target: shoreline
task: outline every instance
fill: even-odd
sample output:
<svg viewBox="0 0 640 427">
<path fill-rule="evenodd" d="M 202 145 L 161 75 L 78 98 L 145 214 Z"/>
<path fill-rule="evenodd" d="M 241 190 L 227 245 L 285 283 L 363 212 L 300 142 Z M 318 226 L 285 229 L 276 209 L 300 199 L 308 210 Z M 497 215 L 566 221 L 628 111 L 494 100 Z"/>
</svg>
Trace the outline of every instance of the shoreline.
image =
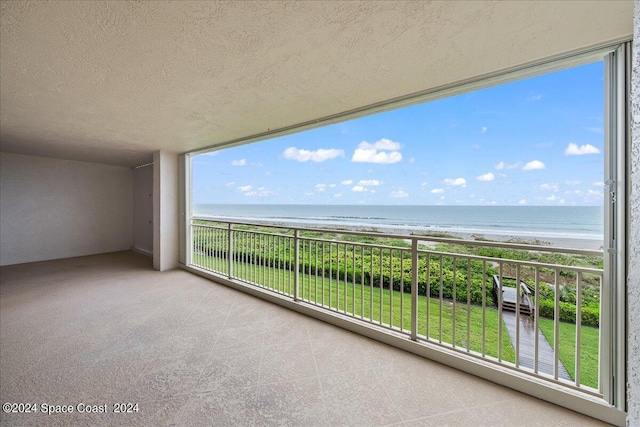
<svg viewBox="0 0 640 427">
<path fill-rule="evenodd" d="M 359 224 L 335 223 L 323 221 L 303 220 L 299 219 L 284 221 L 260 219 L 254 218 L 250 221 L 242 218 L 222 217 L 208 217 L 213 221 L 228 222 L 226 221 L 260 225 L 267 225 L 285 228 L 293 227 L 316 229 L 325 229 L 339 232 L 346 231 L 369 232 L 373 234 L 392 234 L 401 236 L 418 236 L 442 238 L 449 238 L 476 241 L 486 241 L 508 243 L 531 244 L 546 247 L 599 251 L 603 250 L 604 244 L 603 239 L 593 238 L 584 236 L 558 235 L 531 232 L 525 235 L 520 233 L 509 231 L 502 233 L 489 230 L 468 230 L 411 226 L 402 227 L 380 224 Z"/>
</svg>

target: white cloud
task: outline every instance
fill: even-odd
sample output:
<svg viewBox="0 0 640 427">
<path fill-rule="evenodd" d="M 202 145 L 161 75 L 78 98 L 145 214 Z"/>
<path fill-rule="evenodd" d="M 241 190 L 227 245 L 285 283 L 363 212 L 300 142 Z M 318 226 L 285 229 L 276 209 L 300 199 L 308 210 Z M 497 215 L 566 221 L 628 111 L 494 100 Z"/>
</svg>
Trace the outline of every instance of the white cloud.
<svg viewBox="0 0 640 427">
<path fill-rule="evenodd" d="M 428 182 L 422 182 L 421 185 L 421 187 L 426 187 L 428 184 Z"/>
<path fill-rule="evenodd" d="M 269 190 L 262 186 L 255 188 L 251 185 L 239 186 L 238 190 L 242 192 L 244 196 L 251 197 L 266 197 L 274 195 L 277 195 L 277 193 L 273 191 Z"/>
<path fill-rule="evenodd" d="M 245 196 L 252 197 L 266 197 L 274 195 L 277 195 L 277 193 L 263 188 L 262 190 L 250 191 L 244 193 Z"/>
<path fill-rule="evenodd" d="M 315 187 L 318 192 L 324 192 L 326 190 L 327 186 L 327 184 L 316 184 Z"/>
<path fill-rule="evenodd" d="M 231 163 L 232 166 L 245 166 L 247 162 L 246 163 L 246 159 L 241 159 L 237 160 L 233 160 Z"/>
<path fill-rule="evenodd" d="M 542 95 L 538 94 L 537 95 L 533 95 L 526 98 L 528 99 L 526 99 L 528 102 L 539 101 L 543 98 Z"/>
<path fill-rule="evenodd" d="M 494 174 L 490 172 L 485 174 L 484 174 L 477 177 L 476 179 L 480 181 L 493 181 L 495 178 Z"/>
<path fill-rule="evenodd" d="M 382 182 L 378 180 L 374 179 L 370 180 L 360 180 L 358 184 L 358 185 L 363 186 L 377 186 L 381 184 Z"/>
<path fill-rule="evenodd" d="M 482 134 L 483 133 L 487 133 L 486 132 L 488 128 L 485 126 L 484 125 L 481 129 Z"/>
<path fill-rule="evenodd" d="M 414 159 L 413 157 L 409 159 L 408 162 L 412 164 L 415 163 L 415 157 Z"/>
<path fill-rule="evenodd" d="M 564 182 L 566 183 L 564 184 L 572 186 L 579 185 L 580 183 L 580 181 L 578 180 L 568 180 Z"/>
<path fill-rule="evenodd" d="M 409 194 L 403 190 L 396 190 L 398 191 L 393 191 L 390 193 L 390 197 L 395 198 L 405 198 L 409 196 Z"/>
<path fill-rule="evenodd" d="M 343 196 L 343 195 L 342 193 L 338 193 L 334 195 L 335 198 L 339 198 Z"/>
<path fill-rule="evenodd" d="M 553 194 L 550 196 L 546 197 L 546 200 L 552 202 L 552 201 L 556 201 L 560 199 L 554 194 Z"/>
<path fill-rule="evenodd" d="M 231 182 L 229 182 L 225 184 L 225 187 L 231 187 L 235 185 L 235 182 L 233 181 Z"/>
<path fill-rule="evenodd" d="M 465 187 L 466 185 L 466 181 L 464 178 L 460 177 L 461 178 L 452 179 L 448 178 L 444 180 L 445 185 L 450 186 L 460 186 Z"/>
<path fill-rule="evenodd" d="M 495 165 L 495 168 L 496 170 L 513 169 L 519 168 L 521 164 L 522 163 L 518 162 L 512 164 L 508 164 L 503 161 L 501 161 Z"/>
<path fill-rule="evenodd" d="M 480 149 L 481 147 L 481 145 L 477 143 L 475 143 L 470 146 L 475 149 Z"/>
<path fill-rule="evenodd" d="M 390 164 L 396 163 L 402 161 L 402 154 L 397 151 L 387 152 L 383 151 L 379 152 L 375 149 L 371 150 L 366 150 L 358 148 L 354 152 L 352 158 L 352 162 L 367 163 Z"/>
<path fill-rule="evenodd" d="M 328 186 L 331 188 L 335 188 L 336 186 L 336 184 L 329 184 Z"/>
<path fill-rule="evenodd" d="M 289 147 L 282 153 L 282 157 L 286 159 L 299 161 L 302 162 L 306 162 L 310 160 L 314 162 L 322 162 L 339 157 L 344 157 L 344 150 L 340 149 L 327 149 L 309 150 L 299 149 L 296 147 Z"/>
<path fill-rule="evenodd" d="M 517 203 L 520 205 L 525 205 L 527 204 L 527 200 L 526 199 L 522 199 Z"/>
<path fill-rule="evenodd" d="M 354 192 L 365 192 L 368 190 L 364 187 L 359 185 L 357 185 L 352 188 L 353 193 Z"/>
<path fill-rule="evenodd" d="M 445 192 L 445 190 L 444 189 L 436 188 L 437 189 L 432 189 L 430 192 L 433 194 L 441 194 Z"/>
<path fill-rule="evenodd" d="M 569 143 L 568 147 L 565 150 L 565 155 L 578 155 L 597 154 L 601 152 L 597 147 L 587 144 L 579 146 L 574 143 Z"/>
<path fill-rule="evenodd" d="M 381 150 L 394 151 L 401 149 L 401 144 L 385 138 L 383 138 L 372 144 L 365 141 L 361 142 L 358 147 L 367 150 L 373 149 L 377 150 Z"/>
<path fill-rule="evenodd" d="M 396 163 L 402 161 L 402 154 L 398 151 L 401 147 L 400 143 L 384 138 L 374 143 L 369 143 L 365 141 L 361 142 L 353 153 L 351 162 L 367 163 L 390 164 Z"/>
<path fill-rule="evenodd" d="M 544 183 L 539 186 L 539 189 L 545 191 L 552 191 L 556 192 L 560 189 L 559 188 L 557 184 L 550 184 Z"/>
<path fill-rule="evenodd" d="M 538 160 L 534 160 L 525 164 L 522 168 L 522 170 L 538 170 L 545 169 L 546 167 L 544 163 Z"/>
<path fill-rule="evenodd" d="M 340 184 L 347 185 L 351 185 L 353 182 L 353 180 L 344 180 L 340 182 L 342 183 Z"/>
<path fill-rule="evenodd" d="M 605 185 L 604 182 L 594 182 L 592 185 L 594 186 L 603 187 Z"/>
</svg>

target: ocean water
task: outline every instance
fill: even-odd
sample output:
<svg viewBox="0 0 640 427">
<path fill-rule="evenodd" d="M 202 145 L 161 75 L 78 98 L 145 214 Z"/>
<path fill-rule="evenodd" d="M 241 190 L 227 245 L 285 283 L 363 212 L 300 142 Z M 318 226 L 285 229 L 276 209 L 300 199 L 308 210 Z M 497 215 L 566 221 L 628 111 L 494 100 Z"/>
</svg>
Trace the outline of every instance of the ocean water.
<svg viewBox="0 0 640 427">
<path fill-rule="evenodd" d="M 512 235 L 531 237 L 560 237 L 588 239 L 603 239 L 603 207 L 545 206 L 420 206 L 406 205 L 402 206 L 378 205 L 295 205 L 201 204 L 194 206 L 194 216 L 214 218 L 225 220 L 232 219 L 250 222 L 258 222 L 320 223 L 326 226 L 358 226 L 400 229 L 408 231 L 423 230 L 438 232 L 460 232 L 464 233 Z"/>
</svg>

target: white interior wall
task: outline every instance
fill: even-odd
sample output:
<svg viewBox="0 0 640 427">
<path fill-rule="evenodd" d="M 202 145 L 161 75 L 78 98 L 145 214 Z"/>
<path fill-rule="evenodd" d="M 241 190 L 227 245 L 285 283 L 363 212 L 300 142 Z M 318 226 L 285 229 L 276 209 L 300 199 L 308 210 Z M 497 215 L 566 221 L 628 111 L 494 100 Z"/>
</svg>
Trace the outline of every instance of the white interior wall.
<svg viewBox="0 0 640 427">
<path fill-rule="evenodd" d="M 132 172 L 130 168 L 117 166 L 6 153 L 0 154 L 0 265 L 6 265 L 103 253 L 129 249 L 131 245 L 132 213 Z"/>
<path fill-rule="evenodd" d="M 632 140 L 631 155 L 630 198 L 629 202 L 630 210 L 629 245 L 629 257 L 627 285 L 628 320 L 627 343 L 628 390 L 628 411 L 627 426 L 640 426 L 640 312 L 638 308 L 640 304 L 640 173 L 637 169 L 640 165 L 640 1 L 636 0 L 634 15 L 634 32 L 632 76 Z"/>
</svg>

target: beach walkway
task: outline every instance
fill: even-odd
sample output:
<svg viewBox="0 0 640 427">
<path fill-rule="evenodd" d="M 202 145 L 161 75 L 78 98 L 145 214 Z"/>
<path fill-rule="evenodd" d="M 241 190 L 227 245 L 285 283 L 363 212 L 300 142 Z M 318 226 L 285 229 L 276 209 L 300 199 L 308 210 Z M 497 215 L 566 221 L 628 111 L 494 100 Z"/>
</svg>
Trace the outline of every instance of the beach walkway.
<svg viewBox="0 0 640 427">
<path fill-rule="evenodd" d="M 519 365 L 525 367 L 534 369 L 534 352 L 535 334 L 534 321 L 529 316 L 521 315 L 518 321 L 519 325 Z M 540 329 L 538 332 L 538 371 L 553 376 L 554 372 L 554 353 L 552 348 Z M 503 311 L 502 316 L 514 349 L 516 346 L 516 312 Z M 560 361 L 558 361 L 558 378 L 573 381 L 566 369 Z"/>
</svg>

